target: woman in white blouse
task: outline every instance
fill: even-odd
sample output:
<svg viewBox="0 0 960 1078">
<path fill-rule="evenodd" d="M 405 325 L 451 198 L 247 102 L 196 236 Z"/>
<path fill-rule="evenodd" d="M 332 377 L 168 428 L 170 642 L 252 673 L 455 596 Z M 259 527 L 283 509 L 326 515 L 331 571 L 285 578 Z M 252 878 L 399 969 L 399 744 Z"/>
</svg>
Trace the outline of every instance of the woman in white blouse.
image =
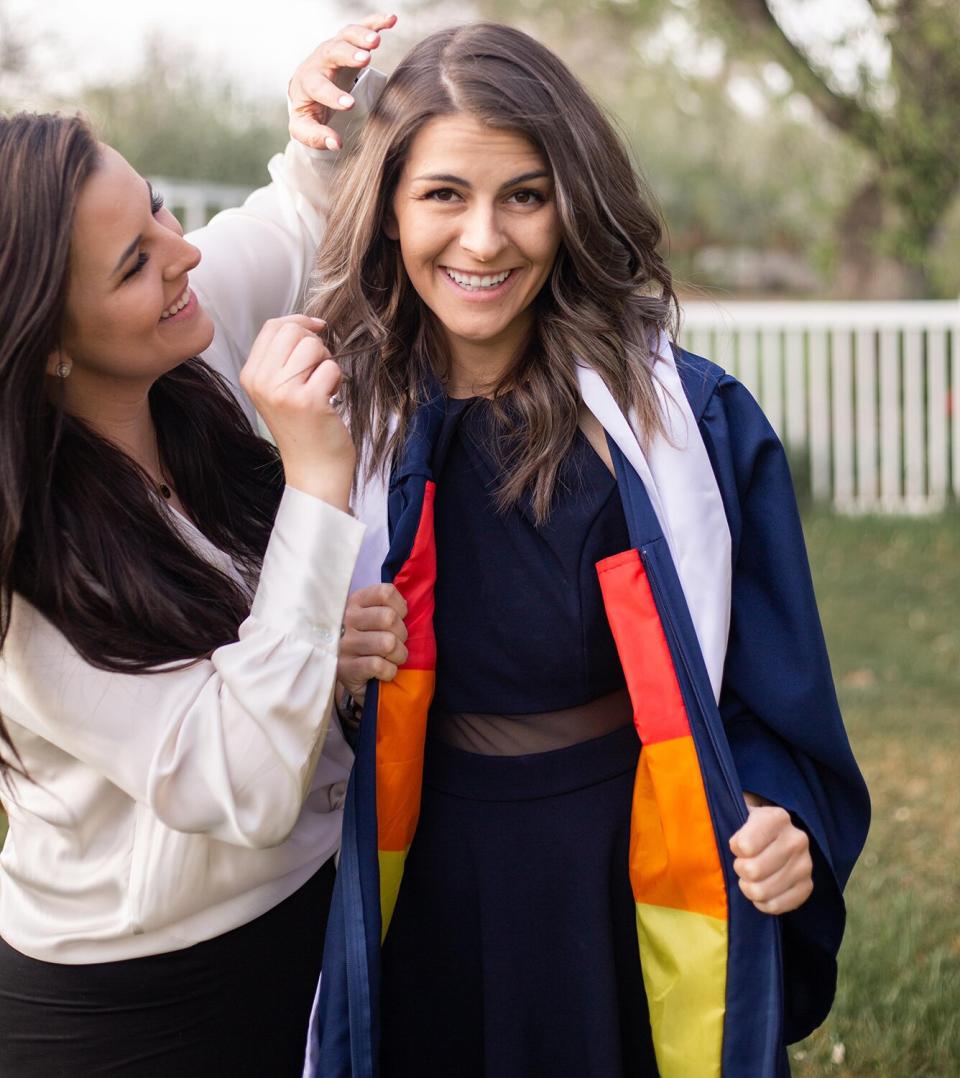
<svg viewBox="0 0 960 1078">
<path fill-rule="evenodd" d="M 186 240 L 169 211 L 130 166 L 75 117 L 0 116 L 0 696 L 0 746 L 9 832 L 0 862 L 0 1069 L 5 1078 L 57 1075 L 292 1075 L 300 1073 L 304 1030 L 319 966 L 350 753 L 330 715 L 346 596 L 363 529 L 346 511 L 354 465 L 353 443 L 330 402 L 340 378 L 310 319 L 292 315 L 323 227 L 331 157 L 293 143 L 269 164 L 273 183 Z M 291 85 L 293 123 L 313 145 L 339 146 L 326 106 L 363 113 L 373 72 L 349 95 L 330 81 L 366 64 L 392 18 L 376 17 L 346 29 L 301 66 Z M 401 604 L 388 597 L 378 623 L 386 663 L 403 658 Z M 255 434 L 254 407 L 270 427 L 276 448 Z"/>
</svg>

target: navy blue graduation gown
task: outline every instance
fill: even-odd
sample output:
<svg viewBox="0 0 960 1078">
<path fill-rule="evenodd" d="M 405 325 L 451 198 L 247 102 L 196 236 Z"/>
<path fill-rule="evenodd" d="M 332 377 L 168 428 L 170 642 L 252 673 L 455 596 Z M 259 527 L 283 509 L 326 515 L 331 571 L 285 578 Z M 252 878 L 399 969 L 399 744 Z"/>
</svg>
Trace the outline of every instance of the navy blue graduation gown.
<svg viewBox="0 0 960 1078">
<path fill-rule="evenodd" d="M 869 797 L 843 727 L 815 597 L 797 504 L 784 447 L 755 400 L 741 383 L 704 358 L 678 350 L 678 370 L 717 477 L 731 533 L 733 566 L 730 633 L 719 708 L 742 787 L 787 809 L 811 838 L 815 885 L 812 897 L 798 910 L 781 917 L 784 976 L 784 1037 L 788 1044 L 805 1037 L 822 1022 L 831 1008 L 836 986 L 836 958 L 844 930 L 845 912 L 842 891 L 865 841 L 870 817 Z"/>
<path fill-rule="evenodd" d="M 719 709 L 715 706 L 678 579 L 642 484 L 612 445 L 634 553 L 619 569 L 647 576 L 644 617 L 653 610 L 665 633 L 648 639 L 662 654 L 661 671 L 683 698 L 679 722 L 695 743 L 720 860 L 714 876 L 729 900 L 730 945 L 722 1053 L 716 1072 L 731 1078 L 771 1078 L 786 1066 L 783 1045 L 804 1036 L 822 1021 L 832 1004 L 844 917 L 842 890 L 865 839 L 869 816 L 869 799 L 842 725 L 814 595 L 796 502 L 783 447 L 746 388 L 707 360 L 677 350 L 677 366 L 718 482 L 732 537 L 731 623 Z M 430 453 L 440 420 L 436 406 L 428 401 L 415 418 L 402 464 L 390 481 L 391 548 L 383 572 L 419 603 L 417 648 L 421 653 L 401 686 L 368 691 L 357 762 L 348 792 L 341 867 L 330 922 L 317 1022 L 312 1033 L 313 1057 L 321 1075 L 375 1074 L 377 1069 L 379 941 L 389 918 L 415 822 L 417 768 L 408 749 L 382 767 L 376 724 L 387 721 L 385 739 L 410 739 L 410 722 L 417 722 L 422 745 L 435 651 L 430 630 L 435 552 L 432 545 Z M 739 895 L 726 840 L 746 816 L 739 790 L 749 790 L 787 809 L 811 838 L 815 891 L 801 909 L 772 921 Z M 404 769 L 398 812 L 378 813 L 381 782 L 394 783 L 397 765 Z M 675 1028 L 666 1050 L 683 1054 L 683 1033 Z M 400 832 L 400 841 L 377 844 L 385 828 Z M 629 585 L 614 600 L 633 601 Z M 694 1038 L 699 1016 L 687 1015 Z M 382 715 L 377 696 L 391 698 Z M 645 663 L 645 643 L 634 654 Z"/>
</svg>

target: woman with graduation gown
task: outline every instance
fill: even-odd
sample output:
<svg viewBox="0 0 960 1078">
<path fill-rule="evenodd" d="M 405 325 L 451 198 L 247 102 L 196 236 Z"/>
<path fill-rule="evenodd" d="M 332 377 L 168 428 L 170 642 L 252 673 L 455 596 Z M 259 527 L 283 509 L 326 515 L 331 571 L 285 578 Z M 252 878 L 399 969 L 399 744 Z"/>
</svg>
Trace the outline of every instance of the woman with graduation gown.
<svg viewBox="0 0 960 1078">
<path fill-rule="evenodd" d="M 669 343 L 676 301 L 669 272 L 656 251 L 661 228 L 610 125 L 561 62 L 524 34 L 494 25 L 436 33 L 409 53 L 387 84 L 345 175 L 319 261 L 320 289 L 309 309 L 329 320 L 332 349 L 350 376 L 343 397 L 362 456 L 356 510 L 368 529 L 353 585 L 392 580 L 408 603 L 408 657 L 393 681 L 367 687 L 309 1053 L 316 1075 L 435 1075 L 770 1076 L 786 1073 L 785 1045 L 813 1030 L 830 1010 L 844 916 L 842 889 L 865 839 L 869 802 L 839 716 L 784 451 L 747 390 L 712 364 Z"/>
</svg>

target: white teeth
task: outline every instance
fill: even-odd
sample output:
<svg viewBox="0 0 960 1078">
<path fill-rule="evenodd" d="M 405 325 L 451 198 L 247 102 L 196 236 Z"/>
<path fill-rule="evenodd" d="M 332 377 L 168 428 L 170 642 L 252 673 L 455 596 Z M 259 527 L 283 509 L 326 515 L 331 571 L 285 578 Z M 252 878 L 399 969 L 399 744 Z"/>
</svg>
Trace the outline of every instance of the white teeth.
<svg viewBox="0 0 960 1078">
<path fill-rule="evenodd" d="M 458 271 L 444 267 L 446 273 L 458 285 L 468 290 L 486 289 L 496 287 L 504 282 L 512 271 L 508 270 L 498 274 L 481 276 L 469 274 L 464 274 Z"/>
<path fill-rule="evenodd" d="M 176 302 L 162 312 L 160 320 L 164 320 L 176 314 L 186 306 L 190 300 L 192 294 L 188 286 Z"/>
</svg>

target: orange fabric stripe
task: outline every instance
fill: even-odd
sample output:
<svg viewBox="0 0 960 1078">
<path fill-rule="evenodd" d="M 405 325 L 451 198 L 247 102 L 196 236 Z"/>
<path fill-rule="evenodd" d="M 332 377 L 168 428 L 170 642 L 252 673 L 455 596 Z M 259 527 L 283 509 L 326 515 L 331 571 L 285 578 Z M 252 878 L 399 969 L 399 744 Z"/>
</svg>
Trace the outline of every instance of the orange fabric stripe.
<svg viewBox="0 0 960 1078">
<path fill-rule="evenodd" d="M 405 621 L 408 632 L 407 647 L 409 655 L 404 667 L 434 671 L 436 664 L 436 644 L 433 626 L 434 605 L 434 588 L 436 577 L 436 552 L 434 536 L 434 515 L 435 483 L 428 481 L 425 488 L 422 510 L 417 532 L 409 557 L 392 582 L 408 603 L 408 615 Z"/>
<path fill-rule="evenodd" d="M 377 718 L 376 779 L 378 833 L 378 849 L 385 851 L 405 851 L 412 841 L 419 813 L 427 716 L 435 685 L 435 670 L 411 669 L 405 666 L 399 670 L 394 681 L 380 683 Z"/>
<path fill-rule="evenodd" d="M 597 568 L 607 616 L 625 674 L 628 688 L 634 708 L 634 723 L 645 746 L 690 734 L 689 723 L 668 645 L 647 577 L 638 551 L 632 549 L 597 562 Z"/>
<path fill-rule="evenodd" d="M 636 902 L 705 914 L 720 919 L 727 919 L 727 900 L 725 884 L 695 746 L 690 736 L 643 746 L 635 781 L 631 819 L 630 878 Z"/>
</svg>

